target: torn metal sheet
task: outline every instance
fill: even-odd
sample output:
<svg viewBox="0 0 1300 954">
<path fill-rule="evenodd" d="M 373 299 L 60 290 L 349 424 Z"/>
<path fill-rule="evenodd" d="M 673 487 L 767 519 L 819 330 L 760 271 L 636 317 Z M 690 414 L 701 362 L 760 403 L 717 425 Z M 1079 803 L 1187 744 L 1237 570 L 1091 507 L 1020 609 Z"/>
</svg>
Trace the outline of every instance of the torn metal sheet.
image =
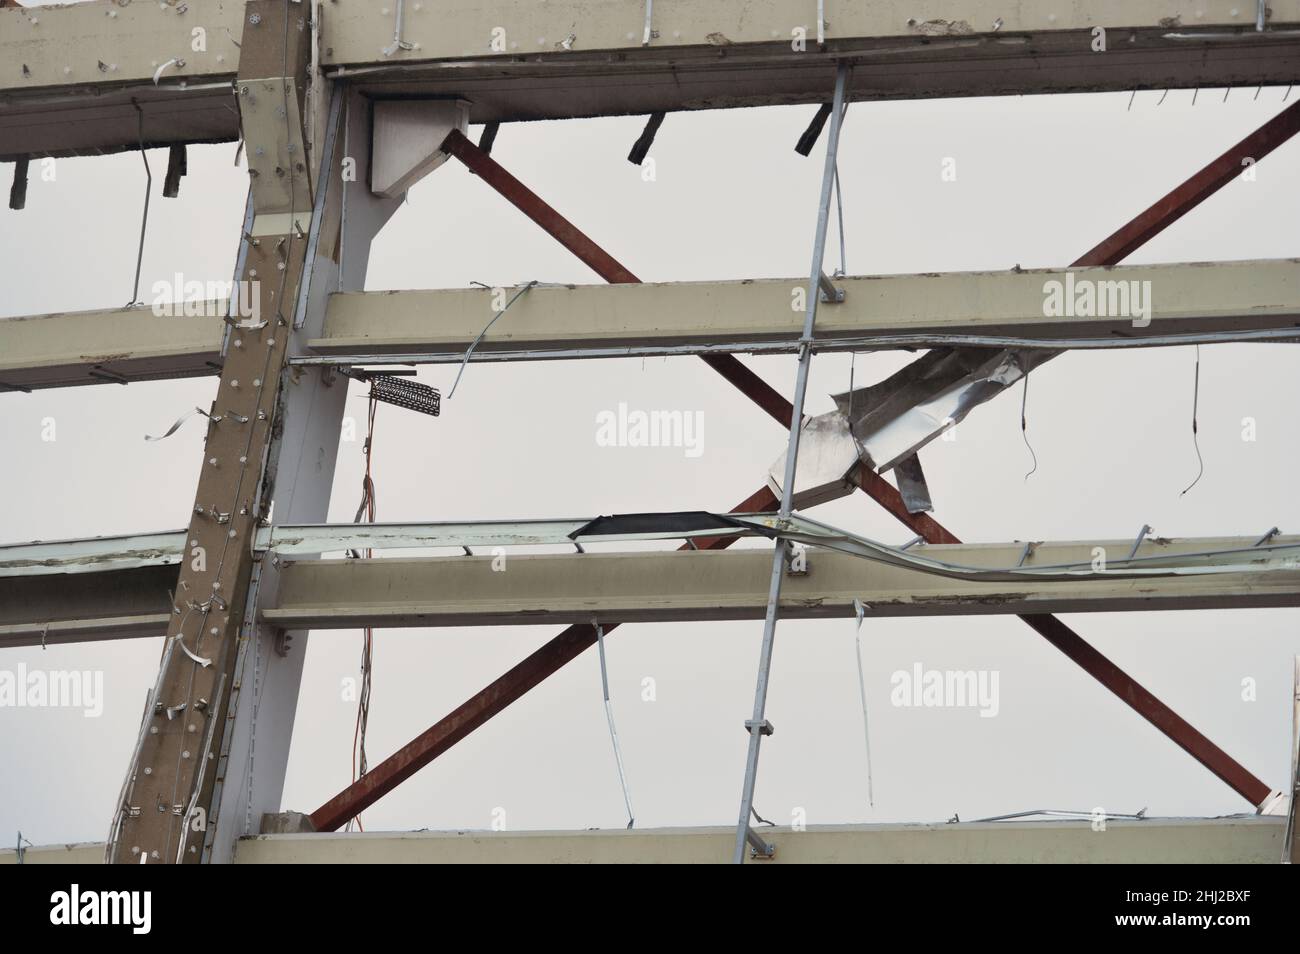
<svg viewBox="0 0 1300 954">
<path fill-rule="evenodd" d="M 792 506 L 796 509 L 805 509 L 852 493 L 857 487 L 849 478 L 863 458 L 859 445 L 850 432 L 847 418 L 836 410 L 808 419 L 804 424 L 800 439 L 799 455 L 796 464 L 795 482 Z M 781 496 L 787 454 L 783 453 L 769 468 L 768 486 L 776 496 Z"/>
<path fill-rule="evenodd" d="M 932 500 L 918 454 L 914 454 L 898 462 L 895 468 L 895 477 L 900 494 L 909 513 L 914 514 L 934 511 Z"/>
<path fill-rule="evenodd" d="M 1076 579 L 1081 576 L 1128 577 L 1236 572 L 1249 573 L 1300 569 L 1300 537 L 1276 537 L 1273 544 L 1240 545 L 1195 552 L 1165 552 L 1147 556 L 1125 555 L 1127 547 L 1099 568 L 1095 559 L 1065 564 L 1029 565 L 1024 561 L 1008 567 L 965 566 L 928 557 L 924 546 L 907 549 L 885 544 L 796 514 L 782 521 L 776 513 L 720 514 L 698 511 L 571 519 L 428 524 L 357 524 L 284 526 L 259 529 L 255 546 L 256 552 L 300 557 L 340 551 L 479 546 L 571 546 L 575 543 L 603 543 L 750 536 L 762 536 L 836 550 L 880 562 L 955 578 L 1000 582 Z M 0 577 L 106 571 L 180 563 L 186 534 L 175 532 L 0 546 Z"/>
<path fill-rule="evenodd" d="M 882 473 L 891 469 L 965 418 L 972 409 L 992 399 L 1042 362 L 1053 357 L 1055 353 L 1031 350 L 991 350 L 979 348 L 933 350 L 884 382 L 833 396 L 842 414 L 851 415 L 851 433 L 860 443 L 871 467 Z"/>
</svg>

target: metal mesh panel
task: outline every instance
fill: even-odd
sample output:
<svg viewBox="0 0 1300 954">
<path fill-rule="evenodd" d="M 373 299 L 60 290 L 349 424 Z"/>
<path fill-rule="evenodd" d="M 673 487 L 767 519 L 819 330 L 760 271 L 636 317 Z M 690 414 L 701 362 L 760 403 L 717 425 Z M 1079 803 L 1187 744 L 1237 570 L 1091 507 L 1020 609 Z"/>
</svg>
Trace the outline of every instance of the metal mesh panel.
<svg viewBox="0 0 1300 954">
<path fill-rule="evenodd" d="M 401 377 L 385 375 L 374 375 L 370 377 L 371 389 L 370 396 L 379 401 L 392 404 L 436 417 L 440 412 L 440 392 L 435 388 Z"/>
</svg>

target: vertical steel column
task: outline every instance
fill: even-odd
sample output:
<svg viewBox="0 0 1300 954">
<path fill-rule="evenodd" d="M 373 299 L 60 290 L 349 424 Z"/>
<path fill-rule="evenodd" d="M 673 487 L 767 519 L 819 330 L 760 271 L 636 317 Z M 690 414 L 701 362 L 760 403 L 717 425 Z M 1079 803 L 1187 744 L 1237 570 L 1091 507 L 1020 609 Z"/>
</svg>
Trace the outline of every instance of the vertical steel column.
<svg viewBox="0 0 1300 954">
<path fill-rule="evenodd" d="M 146 713 L 109 842 L 108 860 L 126 863 L 198 862 L 216 790 L 216 756 L 234 689 L 237 651 L 255 568 L 251 542 L 269 501 L 268 455 L 280 416 L 283 368 L 311 222 L 311 180 L 301 119 L 311 36 L 301 6 L 281 0 L 252 0 L 245 9 L 238 87 L 242 125 L 248 145 L 254 216 L 241 281 L 250 282 L 258 311 L 251 316 L 230 316 L 233 326 L 211 417 L 167 642 L 151 709 Z"/>
<path fill-rule="evenodd" d="M 836 160 L 843 115 L 848 66 L 840 65 L 837 75 L 814 242 L 814 248 L 807 292 L 805 323 L 800 343 L 799 360 L 779 514 L 779 519 L 783 521 L 791 515 L 794 482 L 818 301 Z M 788 542 L 779 539 L 774 546 L 771 579 L 756 685 L 753 716 L 745 725 L 749 733 L 748 751 L 733 861 L 742 865 L 747 841 L 755 839 L 749 826 L 762 736 L 773 731 L 764 716 L 782 582 L 788 555 Z"/>
<path fill-rule="evenodd" d="M 258 833 L 263 815 L 280 809 L 309 635 L 308 631 L 279 631 L 255 620 L 257 593 L 274 593 L 279 573 L 269 564 L 260 566 L 247 602 L 228 714 L 217 765 L 218 790 L 214 794 L 202 858 L 203 862 L 229 863 L 239 837 Z M 331 100 L 328 114 L 322 113 L 313 161 L 318 169 L 316 213 L 308 239 L 316 238 L 316 253 L 302 280 L 288 352 L 291 356 L 306 353 L 310 339 L 322 334 L 327 297 L 334 288 L 351 292 L 363 288 L 373 238 L 401 204 L 401 199 L 374 196 L 368 189 L 370 149 L 357 147 L 370 141 L 370 119 L 366 101 L 357 92 L 327 83 L 317 88 L 317 96 Z M 284 375 L 275 436 L 267 461 L 268 489 L 277 520 L 287 523 L 321 523 L 327 520 L 349 380 L 332 369 L 296 367 Z M 356 178 L 342 176 L 344 158 L 355 161 Z"/>
</svg>

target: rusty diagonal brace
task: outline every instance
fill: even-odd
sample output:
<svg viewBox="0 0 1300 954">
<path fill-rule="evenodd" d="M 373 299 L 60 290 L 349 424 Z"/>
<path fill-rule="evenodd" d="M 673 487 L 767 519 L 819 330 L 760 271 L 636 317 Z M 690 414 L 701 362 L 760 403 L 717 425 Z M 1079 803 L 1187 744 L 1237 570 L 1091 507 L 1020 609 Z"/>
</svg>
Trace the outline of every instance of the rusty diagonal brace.
<svg viewBox="0 0 1300 954">
<path fill-rule="evenodd" d="M 569 627 L 315 811 L 310 818 L 317 832 L 337 829 L 595 643 L 595 630 L 586 624 Z M 1271 795 L 1271 789 L 1058 619 L 1049 614 L 1027 614 L 1021 619 L 1257 808 Z M 1300 101 L 1256 130 L 1077 260 L 1072 267 L 1113 266 L 1237 177 L 1245 158 L 1258 161 L 1300 132 Z M 454 130 L 442 146 L 610 283 L 639 283 L 639 279 L 460 133 Z M 900 493 L 880 475 L 860 464 L 854 479 L 860 489 L 930 544 L 959 543 L 959 539 L 927 514 L 909 514 Z M 700 357 L 784 426 L 789 426 L 793 407 L 780 395 L 732 355 L 708 355 Z M 771 510 L 777 500 L 766 487 L 732 509 L 735 513 Z M 723 549 L 732 541 L 728 538 L 696 542 L 701 549 Z"/>
</svg>

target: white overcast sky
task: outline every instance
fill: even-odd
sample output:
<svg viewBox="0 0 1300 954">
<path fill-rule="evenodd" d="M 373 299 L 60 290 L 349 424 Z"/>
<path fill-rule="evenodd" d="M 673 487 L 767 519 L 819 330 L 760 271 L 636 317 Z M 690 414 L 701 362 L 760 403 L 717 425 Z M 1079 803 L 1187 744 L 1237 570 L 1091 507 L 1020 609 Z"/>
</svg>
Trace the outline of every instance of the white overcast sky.
<svg viewBox="0 0 1300 954">
<path fill-rule="evenodd" d="M 802 808 L 809 824 L 963 819 L 1036 808 L 1211 816 L 1251 807 L 1014 617 L 869 621 L 864 636 L 876 802 L 868 806 L 851 621 L 781 622 L 768 712 L 778 731 L 764 746 L 756 804 L 762 815 L 785 825 Z M 1027 482 L 1018 388 L 972 414 L 953 443 L 937 442 L 922 455 L 940 520 L 968 541 L 1130 538 L 1147 522 L 1162 536 L 1259 535 L 1273 526 L 1297 532 L 1297 352 L 1287 344 L 1203 348 L 1199 430 L 1206 475 L 1189 495 L 1179 497 L 1198 469 L 1190 431 L 1194 351 L 1187 348 L 1068 354 L 1033 374 L 1027 421 L 1040 468 Z M 1110 94 L 852 105 L 840 153 L 850 274 L 1064 266 L 1283 107 L 1281 90 L 1173 93 Z M 438 420 L 381 406 L 374 466 L 381 520 L 501 519 L 677 509 L 726 509 L 753 493 L 784 446 L 784 431 L 695 358 L 471 366 Z M 648 183 L 624 158 L 643 120 L 624 118 L 504 126 L 493 155 L 646 281 L 797 277 L 807 272 L 822 162 L 792 152 L 813 106 L 669 115 L 652 150 L 658 178 Z M 0 395 L 0 541 L 25 541 L 179 528 L 187 522 L 205 429 L 191 425 L 161 444 L 142 441 L 215 392 L 212 379 Z M 611 689 L 639 827 L 735 823 L 761 622 L 624 626 L 608 638 Z M 621 827 L 626 821 L 602 709 L 597 656 L 590 651 L 365 813 L 368 830 L 487 828 L 500 807 L 511 829 Z M 1066 622 L 1274 788 L 1284 785 L 1291 728 L 1291 659 L 1300 649 L 1296 610 L 1075 615 Z M 98 720 L 61 710 L 0 710 L 0 844 L 20 828 L 34 843 L 103 839 L 157 662 L 158 640 L 0 651 L 0 667 L 103 669 L 107 702 Z M 0 316 L 114 307 L 130 299 L 144 177 L 139 154 L 59 160 L 54 183 L 33 173 L 25 212 L 0 211 Z M 598 279 L 482 183 L 451 162 L 420 183 L 373 247 L 370 289 L 432 288 Z M 368 748 L 373 766 L 558 631 L 554 625 L 378 632 Z M 1133 264 L 1300 256 L 1300 143 L 1290 143 L 1134 255 Z M 141 289 L 176 272 L 203 280 L 229 277 L 247 182 L 230 145 L 192 148 L 179 200 L 160 199 L 165 152 L 150 153 L 155 181 Z M 284 805 L 309 812 L 348 783 L 355 707 L 340 700 L 340 681 L 356 674 L 361 635 L 340 630 L 310 639 Z M 889 675 L 919 662 L 927 668 L 998 670 L 1001 713 L 891 707 Z M 597 447 L 595 415 L 622 402 L 635 409 L 702 411 L 705 450 Z M 813 511 L 814 516 L 887 542 L 911 535 L 860 493 Z M 331 519 L 349 521 L 358 501 L 361 441 L 341 445 Z M 849 356 L 814 360 L 809 410 L 820 414 L 849 382 Z M 743 359 L 786 395 L 793 390 L 794 358 Z M 856 383 L 880 380 L 905 360 L 899 355 L 858 356 Z M 419 374 L 446 393 L 456 369 L 444 365 Z M 1257 419 L 1258 441 L 1241 441 L 1241 418 Z M 944 158 L 957 160 L 957 182 L 940 181 Z M 57 441 L 41 440 L 44 417 L 57 421 Z M 641 701 L 643 678 L 655 679 L 657 700 Z M 1243 701 L 1242 680 L 1257 680 L 1258 700 Z M 366 402 L 358 391 L 348 410 L 360 422 Z"/>
</svg>

